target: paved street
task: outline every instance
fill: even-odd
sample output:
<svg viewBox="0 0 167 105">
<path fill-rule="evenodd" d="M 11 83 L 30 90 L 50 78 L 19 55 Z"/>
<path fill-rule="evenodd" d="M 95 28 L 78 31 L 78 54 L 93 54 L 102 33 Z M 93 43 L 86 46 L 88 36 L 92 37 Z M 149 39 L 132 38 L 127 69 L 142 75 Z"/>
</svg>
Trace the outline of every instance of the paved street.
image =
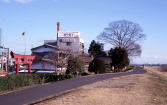
<svg viewBox="0 0 167 105">
<path fill-rule="evenodd" d="M 6 94 L 2 95 L 0 95 L 0 105 L 17 105 L 28 104 L 32 102 L 36 101 L 40 99 L 43 99 L 49 96 L 53 96 L 58 94 L 67 90 L 73 89 L 84 85 L 91 84 L 91 83 L 107 79 L 115 77 L 126 76 L 126 75 L 139 74 L 147 72 L 142 68 L 141 67 L 137 67 L 131 72 L 118 73 L 112 74 L 105 74 L 90 76 L 77 78 L 73 78 L 68 80 L 60 81 L 53 83 L 45 85 L 35 87 L 26 89 L 24 90 L 19 91 Z"/>
</svg>

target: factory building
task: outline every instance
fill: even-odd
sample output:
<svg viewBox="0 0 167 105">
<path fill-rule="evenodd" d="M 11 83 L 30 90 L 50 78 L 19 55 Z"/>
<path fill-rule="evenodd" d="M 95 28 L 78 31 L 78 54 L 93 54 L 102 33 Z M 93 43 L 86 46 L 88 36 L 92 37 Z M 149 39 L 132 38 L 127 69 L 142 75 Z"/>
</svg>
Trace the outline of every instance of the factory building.
<svg viewBox="0 0 167 105">
<path fill-rule="evenodd" d="M 84 51 L 84 42 L 80 37 L 80 32 L 76 31 L 61 31 L 60 28 L 60 24 L 61 23 L 57 22 L 57 44 L 58 48 L 62 49 L 67 50 L 73 54 L 74 55 L 78 55 L 76 56 L 83 55 Z"/>
<path fill-rule="evenodd" d="M 84 44 L 82 40 L 80 40 L 80 32 L 76 32 L 64 31 L 59 31 L 58 34 L 57 42 L 57 46 L 61 49 L 62 49 L 66 50 L 70 52 L 74 55 L 81 55 L 83 54 Z"/>
</svg>

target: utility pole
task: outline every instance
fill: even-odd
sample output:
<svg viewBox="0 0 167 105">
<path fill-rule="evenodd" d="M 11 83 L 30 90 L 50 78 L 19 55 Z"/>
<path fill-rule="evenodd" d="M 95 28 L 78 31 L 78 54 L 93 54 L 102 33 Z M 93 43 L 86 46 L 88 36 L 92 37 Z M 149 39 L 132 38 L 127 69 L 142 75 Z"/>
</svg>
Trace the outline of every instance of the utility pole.
<svg viewBox="0 0 167 105">
<path fill-rule="evenodd" d="M 2 51 L 1 46 L 2 48 L 1 41 L 2 41 L 1 36 L 1 27 L 0 29 L 0 71 L 2 71 Z"/>
<path fill-rule="evenodd" d="M 1 62 L 1 70 L 3 73 L 3 66 L 4 54 L 4 47 L 2 41 L 2 29 L 0 27 L 0 50 Z"/>
</svg>

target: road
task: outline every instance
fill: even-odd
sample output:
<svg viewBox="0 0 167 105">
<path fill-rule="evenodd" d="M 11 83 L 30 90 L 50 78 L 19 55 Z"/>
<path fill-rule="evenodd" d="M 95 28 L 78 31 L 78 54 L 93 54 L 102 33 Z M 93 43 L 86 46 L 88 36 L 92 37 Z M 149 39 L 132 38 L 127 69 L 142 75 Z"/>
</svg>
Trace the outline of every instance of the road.
<svg viewBox="0 0 167 105">
<path fill-rule="evenodd" d="M 143 68 L 139 67 L 136 67 L 132 72 L 127 72 L 111 74 L 106 74 L 96 75 L 84 77 L 74 78 L 66 80 L 60 81 L 53 83 L 48 84 L 35 87 L 26 89 L 24 90 L 19 91 L 6 94 L 0 95 L 0 105 L 18 105 L 29 104 L 33 102 L 38 101 L 38 100 L 47 98 L 49 96 L 53 96 L 58 94 L 67 90 L 73 89 L 84 85 L 91 84 L 91 83 L 107 79 L 115 77 L 125 76 L 128 75 L 137 74 L 141 74 L 146 72 Z"/>
</svg>

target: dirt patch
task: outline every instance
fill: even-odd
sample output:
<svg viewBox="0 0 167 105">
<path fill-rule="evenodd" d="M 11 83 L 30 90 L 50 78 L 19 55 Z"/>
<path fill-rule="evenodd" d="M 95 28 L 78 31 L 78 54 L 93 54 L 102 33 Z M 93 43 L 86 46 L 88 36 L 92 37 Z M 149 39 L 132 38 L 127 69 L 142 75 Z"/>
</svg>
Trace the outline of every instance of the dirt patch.
<svg viewBox="0 0 167 105">
<path fill-rule="evenodd" d="M 153 75 L 149 78 L 153 81 L 152 83 L 154 84 L 150 86 L 151 90 L 149 90 L 152 95 L 153 103 L 156 105 L 167 105 L 167 89 L 166 91 L 167 87 L 167 79 L 165 79 L 157 75 L 151 74 Z"/>
</svg>

